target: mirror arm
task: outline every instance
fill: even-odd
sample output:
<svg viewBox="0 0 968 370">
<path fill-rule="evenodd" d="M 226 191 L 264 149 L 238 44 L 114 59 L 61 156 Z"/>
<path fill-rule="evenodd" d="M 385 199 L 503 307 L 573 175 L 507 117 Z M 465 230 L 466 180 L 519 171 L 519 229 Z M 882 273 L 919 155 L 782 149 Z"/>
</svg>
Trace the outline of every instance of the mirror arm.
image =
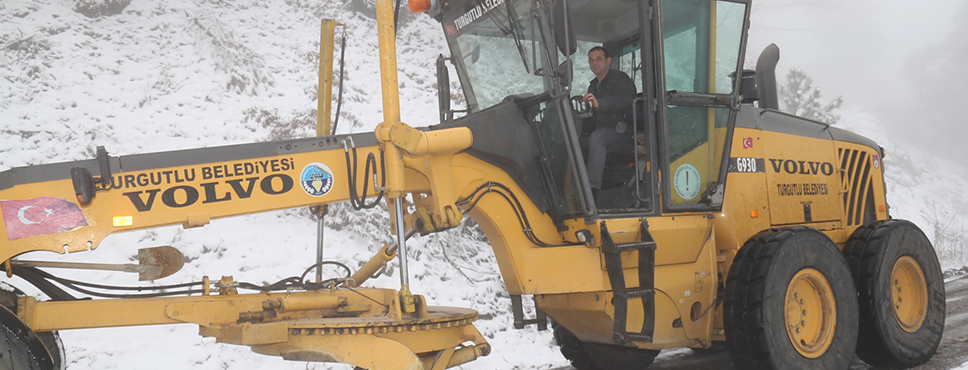
<svg viewBox="0 0 968 370">
<path fill-rule="evenodd" d="M 534 1 L 532 4 L 531 13 L 531 27 L 532 55 L 532 59 L 531 57 L 533 67 L 534 75 L 538 76 L 542 76 L 542 70 L 538 67 L 537 60 L 537 43 L 535 35 L 535 31 L 538 27 L 536 25 L 541 23 L 538 20 L 539 16 L 538 1 Z"/>
<path fill-rule="evenodd" d="M 439 114 L 440 122 L 442 123 L 453 119 L 453 115 L 450 104 L 450 86 L 449 71 L 444 63 L 452 58 L 446 58 L 440 53 L 436 61 L 437 75 L 437 85 Z"/>
</svg>

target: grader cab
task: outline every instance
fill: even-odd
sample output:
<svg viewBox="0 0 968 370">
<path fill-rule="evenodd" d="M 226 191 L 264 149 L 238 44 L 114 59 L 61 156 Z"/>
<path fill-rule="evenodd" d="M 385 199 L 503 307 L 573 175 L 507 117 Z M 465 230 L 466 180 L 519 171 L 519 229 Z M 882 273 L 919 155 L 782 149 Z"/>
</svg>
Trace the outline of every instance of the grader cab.
<svg viewBox="0 0 968 370">
<path fill-rule="evenodd" d="M 0 172 L 0 206 L 3 212 L 0 255 L 9 273 L 28 280 L 51 299 L 4 296 L 0 317 L 16 369 L 57 367 L 55 331 L 99 327 L 188 323 L 199 325 L 201 335 L 291 360 L 347 363 L 366 369 L 443 369 L 466 363 L 491 352 L 485 338 L 472 326 L 478 314 L 470 309 L 431 306 L 423 296 L 411 294 L 406 261 L 407 238 L 457 227 L 466 214 L 479 225 L 494 250 L 518 326 L 552 320 L 560 351 L 579 369 L 645 369 L 661 350 L 678 347 L 705 348 L 725 341 L 737 369 L 847 369 L 855 355 L 872 364 L 907 368 L 926 362 L 936 351 L 943 330 L 945 297 L 938 260 L 926 236 L 912 223 L 891 218 L 885 194 L 882 148 L 863 136 L 777 111 L 774 67 L 779 53 L 773 46 L 762 53 L 755 73 L 743 69 L 751 2 L 742 0 L 410 0 L 410 7 L 439 21 L 451 53 L 438 59 L 441 122 L 418 130 L 400 121 L 392 1 L 377 1 L 384 120 L 372 134 L 330 135 L 326 123 L 315 138 L 114 157 L 101 149 L 93 160 L 16 168 Z M 350 200 L 357 207 L 371 206 L 386 198 L 394 241 L 348 278 L 312 281 L 306 277 L 261 287 L 238 283 L 232 277 L 165 287 L 168 293 L 105 299 L 80 299 L 49 282 L 59 280 L 28 259 L 32 251 L 91 252 L 110 233 L 176 224 L 198 228 L 219 217 L 314 205 L 322 216 L 326 204 Z M 601 192 L 592 194 L 583 150 L 583 120 L 596 112 L 574 97 L 585 94 L 587 52 L 600 44 L 610 51 L 611 67 L 629 74 L 637 89 L 626 123 L 634 144 L 610 148 Z M 360 288 L 369 277 L 399 256 L 400 289 Z M 466 107 L 451 107 L 450 71 L 456 74 Z M 540 317 L 523 319 L 520 301 L 532 296 Z M 358 154 L 377 169 L 354 168 Z M 325 62 L 320 81 L 331 81 L 331 65 Z M 329 105 L 321 101 L 320 117 L 329 117 Z M 168 263 L 155 262 L 158 271 L 171 271 Z M 320 97 L 331 97 L 323 82 Z"/>
</svg>

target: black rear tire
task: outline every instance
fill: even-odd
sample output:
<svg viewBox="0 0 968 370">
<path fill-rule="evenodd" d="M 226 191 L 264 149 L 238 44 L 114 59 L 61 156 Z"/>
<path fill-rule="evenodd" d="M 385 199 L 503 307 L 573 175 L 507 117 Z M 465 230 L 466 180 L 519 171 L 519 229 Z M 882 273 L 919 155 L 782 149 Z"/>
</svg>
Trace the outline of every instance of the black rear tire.
<svg viewBox="0 0 968 370">
<path fill-rule="evenodd" d="M 559 325 L 554 325 L 554 337 L 564 357 L 570 361 L 573 367 L 579 370 L 639 370 L 646 369 L 654 360 L 660 351 L 594 343 L 581 342 L 571 333 Z"/>
<path fill-rule="evenodd" d="M 66 364 L 64 360 L 66 356 L 63 343 L 57 331 L 45 332 L 36 333 L 36 336 L 44 346 L 46 348 L 54 370 L 66 370 Z M 11 313 L 16 312 L 16 308 L 18 297 L 26 295 L 22 291 L 12 286 L 13 291 L 8 291 L 0 288 L 0 305 L 8 309 Z M 0 361 L 3 361 L 3 357 L 0 357 Z"/>
<path fill-rule="evenodd" d="M 50 370 L 54 369 L 49 353 L 35 333 L 31 330 L 14 314 L 5 307 L 0 306 L 0 334 L 4 338 L 0 348 L 0 370 Z"/>
<path fill-rule="evenodd" d="M 848 241 L 844 251 L 857 287 L 860 311 L 859 342 L 856 355 L 873 366 L 900 368 L 913 367 L 927 362 L 935 353 L 940 343 L 944 328 L 946 300 L 942 272 L 934 250 L 924 233 L 913 223 L 903 220 L 887 220 L 876 222 L 856 230 Z M 915 286 L 911 289 L 901 281 L 906 280 Z M 906 297 L 907 301 L 894 301 Z M 896 291 L 900 288 L 905 288 L 901 293 Z M 899 276 L 892 277 L 897 271 Z"/>
<path fill-rule="evenodd" d="M 64 346 L 58 331 L 54 331 L 50 332 L 41 332 L 36 334 L 48 351 L 53 365 L 52 369 L 57 370 L 66 370 L 66 363 L 64 360 L 66 357 Z"/>
<path fill-rule="evenodd" d="M 735 258 L 726 280 L 724 303 L 724 324 L 726 340 L 736 369 L 847 369 L 853 359 L 857 336 L 857 303 L 856 294 L 847 264 L 839 249 L 827 236 L 814 229 L 805 226 L 763 231 L 746 242 Z"/>
</svg>

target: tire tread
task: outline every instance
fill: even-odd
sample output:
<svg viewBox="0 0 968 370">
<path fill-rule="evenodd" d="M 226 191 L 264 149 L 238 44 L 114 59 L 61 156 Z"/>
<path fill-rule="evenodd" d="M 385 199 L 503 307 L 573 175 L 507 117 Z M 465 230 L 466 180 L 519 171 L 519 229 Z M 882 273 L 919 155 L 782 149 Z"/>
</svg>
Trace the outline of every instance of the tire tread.
<svg viewBox="0 0 968 370">
<path fill-rule="evenodd" d="M 723 318 L 727 344 L 733 358 L 734 367 L 738 369 L 780 369 L 825 366 L 842 363 L 846 368 L 853 356 L 854 333 L 849 329 L 839 330 L 835 340 L 849 348 L 849 357 L 831 353 L 833 357 L 825 355 L 815 363 L 796 354 L 799 359 L 788 358 L 789 354 L 770 339 L 767 331 L 766 325 L 773 325 L 766 318 L 767 300 L 774 300 L 773 296 L 767 297 L 768 289 L 775 289 L 776 280 L 771 283 L 771 267 L 777 263 L 788 263 L 786 251 L 797 246 L 787 244 L 788 240 L 796 244 L 801 241 L 790 239 L 802 233 L 807 234 L 803 240 L 816 240 L 818 234 L 826 240 L 825 259 L 829 262 L 831 257 L 841 261 L 842 267 L 830 267 L 831 271 L 839 271 L 848 282 L 838 288 L 841 293 L 838 304 L 844 303 L 852 312 L 854 308 L 853 285 L 849 278 L 849 270 L 832 241 L 817 230 L 803 226 L 763 230 L 748 240 L 738 252 L 726 277 Z M 837 320 L 856 321 L 856 316 L 848 315 Z"/>
<path fill-rule="evenodd" d="M 895 325 L 894 319 L 875 314 L 878 308 L 877 301 L 879 271 L 888 248 L 888 240 L 897 228 L 911 228 L 918 231 L 925 242 L 927 239 L 916 225 L 906 220 L 891 219 L 874 222 L 857 229 L 848 240 L 843 251 L 849 265 L 857 287 L 859 303 L 859 336 L 857 355 L 867 363 L 876 366 L 902 368 L 915 366 L 927 362 L 936 350 L 943 332 L 944 298 L 935 303 L 938 307 L 929 307 L 929 312 L 941 315 L 940 324 L 936 325 L 927 317 L 924 326 L 919 332 L 926 335 L 936 334 L 934 339 L 925 340 L 930 348 L 922 348 L 912 351 L 897 344 L 903 339 L 897 338 L 889 338 L 891 330 L 886 329 Z M 931 280 L 941 280 L 940 268 L 933 250 L 927 241 L 931 261 L 918 261 L 921 266 L 929 287 L 929 306 L 933 298 L 930 290 Z"/>
</svg>

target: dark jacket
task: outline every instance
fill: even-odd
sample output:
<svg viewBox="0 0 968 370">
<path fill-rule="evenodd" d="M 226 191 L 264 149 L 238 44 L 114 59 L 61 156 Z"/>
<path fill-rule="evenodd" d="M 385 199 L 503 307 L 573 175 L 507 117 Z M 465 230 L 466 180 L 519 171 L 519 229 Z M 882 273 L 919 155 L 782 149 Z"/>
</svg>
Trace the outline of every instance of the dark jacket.
<svg viewBox="0 0 968 370">
<path fill-rule="evenodd" d="M 589 82 L 588 93 L 593 94 L 598 101 L 599 107 L 594 109 L 594 116 L 596 129 L 611 128 L 615 127 L 617 122 L 622 121 L 628 121 L 627 117 L 631 117 L 632 102 L 637 91 L 632 80 L 626 73 L 611 68 L 605 77 L 600 83 L 596 77 Z"/>
</svg>

